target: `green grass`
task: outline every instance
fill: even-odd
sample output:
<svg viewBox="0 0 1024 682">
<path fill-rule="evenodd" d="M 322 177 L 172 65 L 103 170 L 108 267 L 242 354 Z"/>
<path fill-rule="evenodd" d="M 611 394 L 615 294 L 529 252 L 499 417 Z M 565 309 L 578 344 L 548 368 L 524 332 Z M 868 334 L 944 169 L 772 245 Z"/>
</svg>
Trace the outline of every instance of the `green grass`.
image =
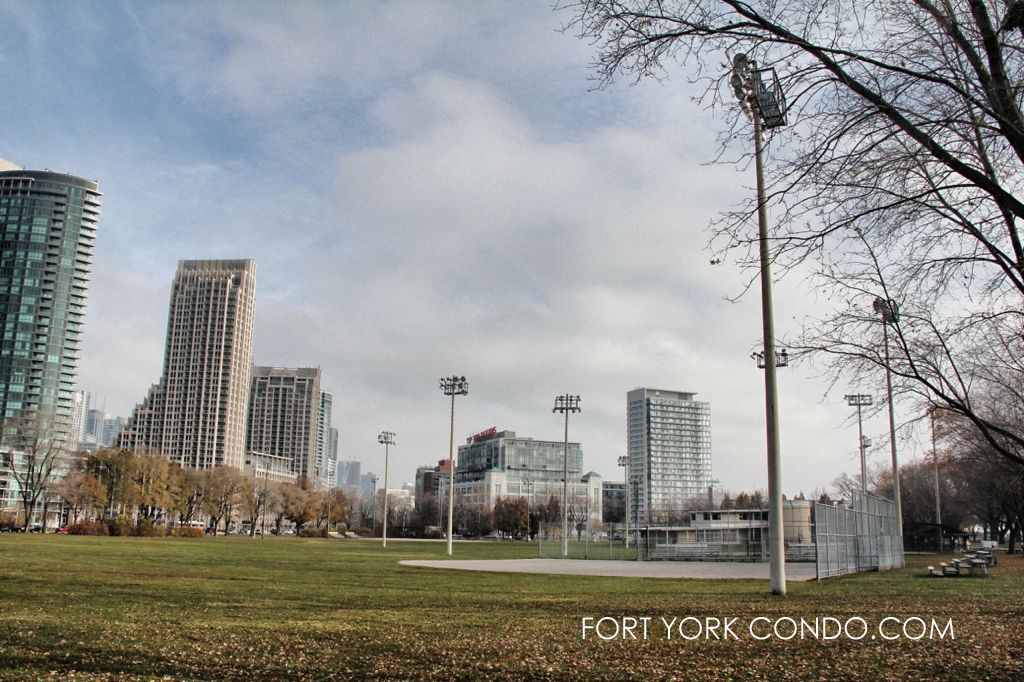
<svg viewBox="0 0 1024 682">
<path fill-rule="evenodd" d="M 989 579 L 923 579 L 925 558 L 911 558 L 911 569 L 791 585 L 787 598 L 769 597 L 766 581 L 692 581 L 480 573 L 399 566 L 398 559 L 445 558 L 443 544 L 391 541 L 386 551 L 374 542 L 284 538 L 143 539 L 0 535 L 0 680 L 55 678 L 91 680 L 161 679 L 665 679 L 1024 679 L 1024 560 L 1004 557 Z M 752 640 L 745 628 L 750 618 L 860 616 L 873 625 L 886 616 L 954 619 L 955 641 Z M 739 641 L 683 641 L 652 630 L 648 641 L 581 639 L 581 616 L 640 616 L 739 617 Z M 506 543 L 457 543 L 454 558 L 518 558 L 535 556 L 535 546 Z"/>
</svg>

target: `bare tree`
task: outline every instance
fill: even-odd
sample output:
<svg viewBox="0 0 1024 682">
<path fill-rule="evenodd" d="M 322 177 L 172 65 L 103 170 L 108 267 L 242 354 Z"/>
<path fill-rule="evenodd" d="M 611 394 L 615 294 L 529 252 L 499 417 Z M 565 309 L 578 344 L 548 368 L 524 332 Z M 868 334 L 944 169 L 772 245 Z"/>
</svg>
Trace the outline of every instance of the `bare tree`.
<svg viewBox="0 0 1024 682">
<path fill-rule="evenodd" d="M 667 76 L 676 63 L 686 63 L 703 102 L 718 109 L 733 101 L 728 92 L 729 60 L 741 51 L 763 65 L 775 64 L 789 103 L 789 127 L 778 128 L 769 141 L 768 203 L 775 216 L 769 247 L 778 270 L 802 263 L 814 267 L 835 309 L 824 320 L 809 320 L 798 344 L 803 351 L 824 351 L 834 377 L 851 373 L 877 379 L 881 365 L 891 364 L 897 392 L 920 403 L 940 404 L 966 417 L 995 451 L 1016 464 L 1024 464 L 1024 423 L 1010 423 L 984 410 L 985 394 L 992 386 L 1021 385 L 1024 367 L 1024 248 L 1017 222 L 1024 217 L 1024 112 L 1024 37 L 1006 21 L 1010 3 L 975 0 L 956 3 L 934 0 L 895 3 L 884 0 L 838 3 L 821 0 L 582 0 L 566 3 L 576 15 L 567 27 L 597 45 L 596 75 L 603 84 L 621 75 L 634 79 Z M 712 244 L 750 268 L 757 268 L 756 232 L 750 227 L 756 206 L 749 202 L 714 222 Z M 891 325 L 892 359 L 886 363 L 881 345 L 882 324 L 871 306 L 876 298 L 896 303 L 903 314 Z M 738 115 L 720 131 L 724 150 L 750 141 L 749 129 Z"/>
<path fill-rule="evenodd" d="M 254 537 L 257 531 L 259 519 L 265 515 L 269 493 L 269 482 L 265 477 L 246 477 L 246 483 L 242 486 L 239 499 L 239 507 L 244 519 L 249 519 L 249 536 Z"/>
<path fill-rule="evenodd" d="M 589 497 L 579 497 L 568 505 L 567 514 L 569 523 L 570 533 L 575 530 L 577 537 L 577 541 L 581 541 L 583 531 L 586 530 L 588 522 L 590 518 L 589 503 Z"/>
<path fill-rule="evenodd" d="M 23 527 L 26 531 L 38 504 L 54 492 L 63 468 L 67 468 L 69 456 L 67 449 L 64 428 L 51 416 L 40 414 L 32 414 L 5 420 L 0 424 L 0 466 L 7 470 L 9 477 L 16 483 L 24 515 Z M 42 523 L 45 530 L 46 514 L 44 509 Z"/>
<path fill-rule="evenodd" d="M 208 471 L 191 468 L 179 468 L 176 475 L 178 479 L 175 486 L 176 494 L 173 504 L 174 509 L 178 515 L 179 523 L 186 524 L 192 521 L 201 508 L 209 482 Z"/>
</svg>

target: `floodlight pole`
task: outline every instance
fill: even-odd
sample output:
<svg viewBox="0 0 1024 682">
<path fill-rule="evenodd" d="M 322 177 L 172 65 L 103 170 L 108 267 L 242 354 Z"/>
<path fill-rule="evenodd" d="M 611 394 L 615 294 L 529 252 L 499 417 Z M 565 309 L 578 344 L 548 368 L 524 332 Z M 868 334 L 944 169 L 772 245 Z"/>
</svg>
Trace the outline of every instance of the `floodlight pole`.
<svg viewBox="0 0 1024 682">
<path fill-rule="evenodd" d="M 450 445 L 448 463 L 449 474 L 448 485 L 448 510 L 447 543 L 447 555 L 452 556 L 453 538 L 453 509 L 454 503 L 455 469 L 453 460 L 454 448 L 454 433 L 455 395 L 468 395 L 468 382 L 464 376 L 453 376 L 440 379 L 439 386 L 445 395 L 451 396 Z"/>
<path fill-rule="evenodd" d="M 867 480 L 866 449 L 862 426 L 862 407 L 872 405 L 873 401 L 872 396 L 864 394 L 850 394 L 845 396 L 849 406 L 857 407 L 860 461 L 861 464 L 862 494 L 867 494 Z"/>
<path fill-rule="evenodd" d="M 902 538 L 903 533 L 900 478 L 896 442 L 896 433 L 893 398 L 892 377 L 888 333 L 888 325 L 899 322 L 899 308 L 895 301 L 876 298 L 873 305 L 875 311 L 880 315 L 882 323 L 888 411 L 894 495 L 894 501 L 896 508 L 897 534 Z"/>
<path fill-rule="evenodd" d="M 766 88 L 756 64 L 741 52 L 734 57 L 731 82 L 742 107 L 752 120 L 754 136 L 762 318 L 764 368 L 765 372 L 766 432 L 768 469 L 770 587 L 772 594 L 786 595 L 784 533 L 781 482 L 781 460 L 778 428 L 776 367 L 777 361 L 774 333 L 773 304 L 764 174 L 763 128 L 785 125 L 785 104 L 778 89 Z M 769 122 L 764 121 L 765 107 L 770 107 L 772 116 Z"/>
<path fill-rule="evenodd" d="M 371 501 L 371 511 L 373 515 L 373 521 L 372 532 L 375 532 L 376 524 L 376 505 L 375 494 L 376 486 L 378 479 L 377 475 L 372 474 L 370 479 L 372 484 Z"/>
<path fill-rule="evenodd" d="M 378 435 L 378 443 L 385 445 L 385 468 L 383 492 L 384 499 L 383 504 L 382 545 L 383 549 L 387 547 L 387 525 L 388 503 L 387 497 L 388 491 L 389 446 L 395 444 L 395 432 L 383 431 Z"/>
<path fill-rule="evenodd" d="M 935 426 L 937 407 L 933 406 L 930 415 L 932 447 L 934 478 L 935 500 L 935 514 L 938 544 L 938 552 L 942 552 L 943 548 L 943 543 L 941 521 L 940 486 L 938 461 L 937 452 L 937 442 Z"/>
<path fill-rule="evenodd" d="M 629 517 L 630 509 L 629 505 L 630 499 L 630 489 L 628 471 L 628 456 L 620 456 L 618 459 L 618 464 L 623 467 L 624 471 L 625 493 L 625 503 L 624 514 L 625 528 L 624 532 L 625 548 L 629 549 Z"/>
<path fill-rule="evenodd" d="M 563 488 L 562 501 L 562 531 L 561 554 L 564 559 L 568 556 L 568 430 L 569 413 L 580 412 L 580 395 L 565 394 L 556 397 L 552 412 L 561 412 L 565 414 L 564 448 Z"/>
<path fill-rule="evenodd" d="M 640 530 L 639 527 L 639 507 L 640 501 L 639 494 L 639 490 L 642 480 L 640 476 L 635 475 L 629 478 L 629 485 L 632 489 L 632 499 L 633 509 L 632 509 L 634 525 L 636 554 L 636 560 L 640 562 L 641 558 Z"/>
</svg>

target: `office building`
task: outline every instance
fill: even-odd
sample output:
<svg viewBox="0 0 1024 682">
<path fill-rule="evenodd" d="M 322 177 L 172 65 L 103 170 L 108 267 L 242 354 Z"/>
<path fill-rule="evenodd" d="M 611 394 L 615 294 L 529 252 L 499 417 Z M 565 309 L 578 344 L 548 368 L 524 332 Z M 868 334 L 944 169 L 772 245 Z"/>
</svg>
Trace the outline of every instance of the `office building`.
<svg viewBox="0 0 1024 682">
<path fill-rule="evenodd" d="M 93 247 L 95 241 L 101 196 L 96 182 L 69 175 L 47 171 L 26 171 L 0 158 L 0 352 L 0 419 L 37 414 L 51 420 L 59 435 L 73 440 L 72 423 L 75 409 L 74 386 L 81 341 Z"/>
<path fill-rule="evenodd" d="M 525 497 L 530 507 L 546 504 L 552 496 L 561 501 L 565 462 L 565 441 L 543 441 L 519 436 L 513 431 L 491 428 L 468 438 L 466 444 L 459 446 L 455 474 L 455 493 L 465 501 L 491 509 L 499 497 Z M 572 510 L 598 523 L 602 517 L 602 480 L 599 474 L 592 472 L 583 473 L 582 450 L 580 443 L 569 442 L 568 447 L 568 501 Z M 446 494 L 447 482 L 445 475 L 438 478 L 438 487 L 442 495 Z"/>
<path fill-rule="evenodd" d="M 118 446 L 134 449 L 143 446 L 161 453 L 185 467 L 207 469 L 223 465 L 242 468 L 244 463 L 255 301 L 255 263 L 251 260 L 196 260 L 179 262 L 172 288 L 162 377 L 135 411 L 118 437 Z"/>
<path fill-rule="evenodd" d="M 697 499 L 702 506 L 706 504 L 708 486 L 712 483 L 711 470 L 710 404 L 694 400 L 695 393 L 638 388 L 627 393 L 627 481 L 631 503 L 641 523 L 665 523 L 682 513 Z"/>
</svg>

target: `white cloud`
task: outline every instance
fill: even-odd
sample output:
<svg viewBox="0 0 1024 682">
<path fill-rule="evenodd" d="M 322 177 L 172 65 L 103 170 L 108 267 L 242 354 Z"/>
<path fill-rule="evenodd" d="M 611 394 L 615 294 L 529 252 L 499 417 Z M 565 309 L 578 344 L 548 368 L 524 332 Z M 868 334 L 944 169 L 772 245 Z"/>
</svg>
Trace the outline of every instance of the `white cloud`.
<svg viewBox="0 0 1024 682">
<path fill-rule="evenodd" d="M 385 427 L 400 434 L 392 463 L 398 480 L 411 478 L 414 466 L 447 455 L 449 405 L 436 387 L 438 377 L 455 371 L 470 377 L 470 394 L 457 405 L 457 436 L 494 425 L 539 438 L 560 438 L 561 420 L 550 412 L 555 393 L 581 393 L 584 411 L 571 422 L 571 437 L 583 440 L 586 466 L 614 479 L 625 442 L 625 392 L 639 385 L 694 391 L 712 403 L 715 474 L 731 487 L 764 487 L 763 383 L 748 356 L 760 335 L 757 292 L 736 304 L 725 301 L 742 283 L 733 265 L 709 266 L 705 227 L 717 211 L 736 203 L 752 183 L 751 172 L 701 164 L 712 158 L 718 122 L 689 101 L 690 89 L 678 81 L 588 92 L 590 46 L 555 31 L 565 18 L 533 5 L 498 3 L 179 3 L 126 6 L 139 33 L 124 40 L 144 67 L 106 96 L 136 92 L 141 116 L 90 128 L 93 119 L 65 110 L 69 128 L 94 131 L 71 146 L 58 134 L 32 142 L 70 169 L 99 177 L 105 196 L 79 384 L 108 397 L 110 410 L 126 412 L 159 377 L 168 291 L 178 258 L 253 257 L 258 262 L 255 360 L 261 364 L 321 366 L 334 397 L 343 455 L 379 469 L 376 434 Z M 822 384 L 793 366 L 780 376 L 784 480 L 788 492 L 825 485 L 842 469 L 852 470 L 846 407 L 820 403 Z M 776 290 L 780 334 L 807 308 L 808 293 L 788 281 Z M 58 38 L 25 28 L 43 51 Z"/>
</svg>

